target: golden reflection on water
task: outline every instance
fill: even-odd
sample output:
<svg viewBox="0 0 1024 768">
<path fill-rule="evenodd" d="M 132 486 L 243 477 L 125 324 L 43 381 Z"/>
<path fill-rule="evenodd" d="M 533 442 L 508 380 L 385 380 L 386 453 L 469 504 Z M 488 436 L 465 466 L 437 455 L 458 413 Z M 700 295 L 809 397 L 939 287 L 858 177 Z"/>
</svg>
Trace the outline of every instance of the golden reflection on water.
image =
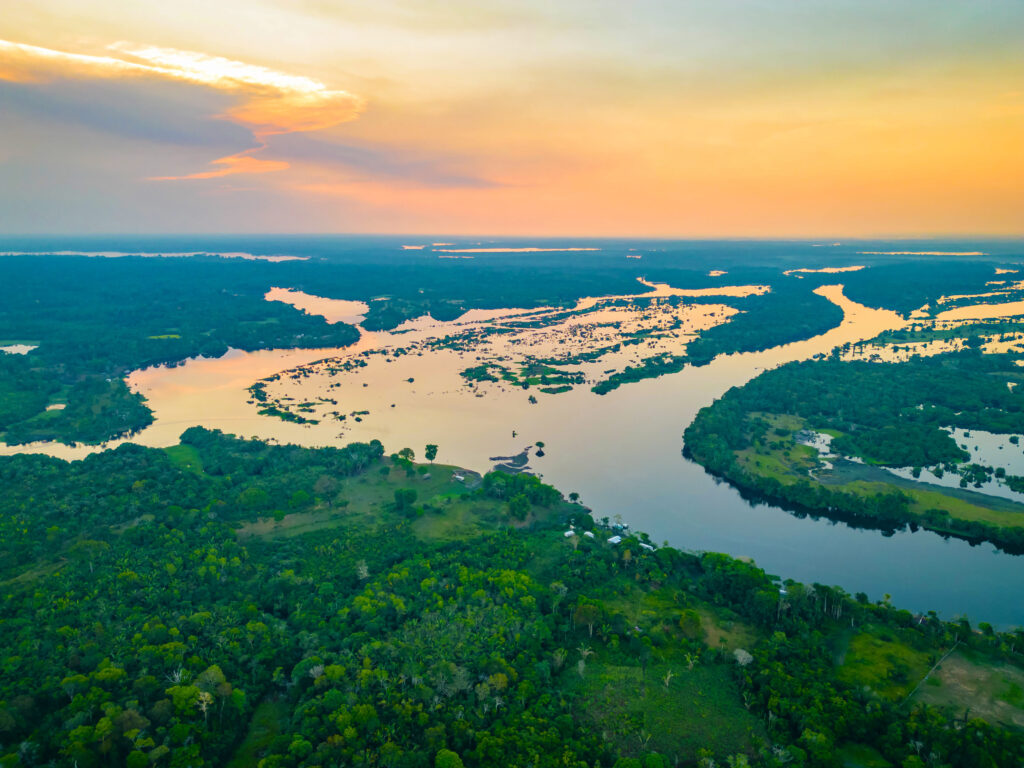
<svg viewBox="0 0 1024 768">
<path fill-rule="evenodd" d="M 290 305 L 308 314 L 322 316 L 330 323 L 342 322 L 352 324 L 362 323 L 369 310 L 369 305 L 362 301 L 332 299 L 315 296 L 298 290 L 273 287 L 265 294 L 264 299 L 268 301 L 279 301 Z"/>
<path fill-rule="evenodd" d="M 991 319 L 1024 315 L 1024 300 L 999 304 L 983 304 L 959 307 L 936 314 L 936 319 L 942 321 Z"/>
<path fill-rule="evenodd" d="M 394 333 L 363 333 L 358 343 L 344 349 L 233 351 L 218 359 L 196 358 L 175 367 L 157 366 L 130 374 L 129 387 L 145 396 L 156 422 L 135 436 L 99 446 L 66 446 L 51 443 L 0 447 L 0 453 L 43 452 L 70 459 L 128 441 L 155 447 L 174 445 L 182 431 L 195 424 L 248 437 L 313 446 L 336 445 L 353 440 L 381 439 L 389 450 L 431 442 L 443 442 L 441 460 L 486 470 L 488 456 L 515 451 L 538 439 L 572 442 L 577 420 L 596 418 L 629 427 L 635 392 L 650 390 L 655 383 L 629 384 L 599 400 L 586 383 L 563 395 L 542 395 L 533 387 L 529 393 L 503 382 L 487 387 L 467 387 L 458 372 L 477 363 L 486 346 L 493 357 L 541 356 L 580 350 L 588 333 L 600 343 L 612 340 L 625 329 L 640 328 L 669 311 L 680 324 L 664 337 L 581 366 L 589 382 L 595 380 L 602 370 L 662 351 L 682 351 L 693 334 L 727 319 L 735 310 L 722 304 L 681 304 L 675 308 L 655 302 L 645 307 L 604 306 L 634 297 L 581 298 L 574 311 L 590 310 L 589 316 L 572 316 L 549 327 L 528 329 L 515 336 L 488 336 L 479 348 L 429 350 L 424 344 L 450 334 L 489 328 L 495 320 L 534 319 L 560 310 L 475 311 L 447 324 L 432 320 L 407 324 Z M 694 412 L 730 386 L 745 382 L 763 368 L 829 351 L 836 346 L 868 338 L 906 323 L 897 313 L 864 307 L 844 297 L 841 284 L 815 290 L 844 310 L 843 324 L 820 337 L 758 353 L 731 356 L 706 367 L 715 374 L 709 388 L 706 371 L 690 368 L 659 380 L 654 388 L 687 402 L 686 412 Z M 258 380 L 280 373 L 282 378 L 268 386 L 275 395 L 313 402 L 319 424 L 296 424 L 259 414 L 246 389 Z M 745 295 L 762 289 L 757 285 L 702 290 L 699 295 Z M 638 297 L 646 299 L 686 295 L 666 286 L 648 284 L 653 290 Z M 329 369 L 362 356 L 367 366 L 333 376 Z M 330 313 L 336 308 L 290 292 L 287 298 Z M 606 337 L 597 335 L 608 322 L 620 324 Z M 418 350 L 395 356 L 394 348 Z M 672 424 L 669 428 L 677 434 L 685 424 Z M 705 382 L 694 390 L 689 384 L 699 379 Z M 343 420 L 328 415 L 336 410 Z M 587 334 L 578 330 L 589 323 Z"/>
</svg>

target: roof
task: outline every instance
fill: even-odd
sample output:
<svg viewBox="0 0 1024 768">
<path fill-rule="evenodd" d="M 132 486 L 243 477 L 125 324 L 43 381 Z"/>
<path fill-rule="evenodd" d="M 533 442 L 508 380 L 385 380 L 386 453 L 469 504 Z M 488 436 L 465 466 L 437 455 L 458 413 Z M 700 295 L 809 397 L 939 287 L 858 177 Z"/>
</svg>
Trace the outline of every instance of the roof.
<svg viewBox="0 0 1024 768">
<path fill-rule="evenodd" d="M 607 539 L 608 543 L 615 545 L 622 541 L 622 536 L 615 535 Z"/>
</svg>

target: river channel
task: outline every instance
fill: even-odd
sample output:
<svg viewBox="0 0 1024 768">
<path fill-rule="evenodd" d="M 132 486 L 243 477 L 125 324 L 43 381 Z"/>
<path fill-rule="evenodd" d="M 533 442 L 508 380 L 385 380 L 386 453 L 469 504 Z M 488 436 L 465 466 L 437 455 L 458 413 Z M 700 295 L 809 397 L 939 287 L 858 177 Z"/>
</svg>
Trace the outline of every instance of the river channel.
<svg viewBox="0 0 1024 768">
<path fill-rule="evenodd" d="M 443 334 L 462 323 L 486 321 L 490 316 L 445 323 L 415 322 L 398 334 L 364 333 L 357 345 L 341 350 L 233 351 L 218 359 L 194 359 L 176 367 L 151 368 L 131 374 L 129 384 L 146 397 L 157 421 L 130 441 L 151 446 L 170 446 L 187 426 L 200 425 L 250 437 L 317 446 L 379 438 L 389 452 L 411 445 L 420 455 L 426 442 L 440 444 L 439 461 L 486 472 L 493 464 L 488 457 L 512 455 L 540 440 L 546 444 L 543 458 L 530 457 L 533 470 L 564 492 L 577 491 L 596 517 L 618 517 L 657 541 L 692 551 L 718 551 L 751 558 L 770 573 L 800 581 L 839 585 L 850 592 L 866 592 L 873 601 L 889 594 L 894 604 L 915 611 L 935 610 L 947 618 L 963 615 L 1004 627 L 1024 625 L 1024 603 L 1014 596 L 1024 593 L 1024 560 L 983 544 L 977 546 L 922 530 L 889 535 L 819 519 L 797 517 L 772 505 L 751 503 L 681 455 L 683 431 L 701 407 L 764 370 L 876 336 L 880 331 L 905 324 L 896 313 L 863 307 L 846 299 L 839 284 L 817 289 L 845 311 L 843 324 L 820 337 L 759 352 L 721 357 L 709 365 L 623 386 L 600 397 L 584 386 L 530 403 L 526 391 L 505 387 L 486 392 L 466 386 L 457 372 L 473 363 L 473 353 L 444 350 L 402 355 L 377 354 L 364 367 L 341 376 L 314 369 L 310 375 L 279 380 L 297 399 L 333 398 L 348 418 L 303 425 L 259 415 L 247 389 L 254 381 L 326 358 L 351 359 L 361 353 L 406 345 Z M 95 448 L 39 445 L 0 448 L 0 453 L 36 451 L 77 459 Z M 698 329 L 719 321 L 705 305 L 689 321 Z M 358 307 L 343 307 L 334 319 L 358 319 Z M 305 296 L 304 310 L 329 314 Z"/>
</svg>

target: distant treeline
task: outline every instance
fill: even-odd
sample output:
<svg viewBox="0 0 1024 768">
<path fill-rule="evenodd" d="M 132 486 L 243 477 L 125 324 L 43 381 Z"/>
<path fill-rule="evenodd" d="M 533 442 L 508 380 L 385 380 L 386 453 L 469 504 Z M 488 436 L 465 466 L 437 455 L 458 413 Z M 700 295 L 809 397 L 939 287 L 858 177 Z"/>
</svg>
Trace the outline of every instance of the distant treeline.
<svg viewBox="0 0 1024 768">
<path fill-rule="evenodd" d="M 108 258 L 52 255 L 0 256 L 0 343 L 34 343 L 40 347 L 22 358 L 4 355 L 0 370 L 0 437 L 10 443 L 44 439 L 97 442 L 144 428 L 152 419 L 140 398 L 129 393 L 120 380 L 131 369 L 162 363 L 172 364 L 197 355 L 219 356 L 229 349 L 339 347 L 355 341 L 355 330 L 262 298 L 272 286 L 300 289 L 323 297 L 370 300 L 367 329 L 390 329 L 411 318 L 427 314 L 448 321 L 473 308 L 568 306 L 582 296 L 637 293 L 637 276 L 667 282 L 678 287 L 701 288 L 725 284 L 770 284 L 773 291 L 764 296 L 729 301 L 745 311 L 728 323 L 710 330 L 689 346 L 685 358 L 654 359 L 598 385 L 600 390 L 712 360 L 716 355 L 757 350 L 810 337 L 837 325 L 841 316 L 837 308 L 809 291 L 817 284 L 842 281 L 853 300 L 907 312 L 948 293 L 983 291 L 994 265 L 977 261 L 881 264 L 862 271 L 835 275 L 808 274 L 801 279 L 781 275 L 786 248 L 717 244 L 646 253 L 643 259 L 625 259 L 626 250 L 595 253 L 504 254 L 470 259 L 439 259 L 437 254 L 394 254 L 379 249 L 280 263 L 223 259 L 213 256 L 181 258 Z M 732 266 L 727 276 L 712 277 L 694 263 L 700 253 Z M 769 252 L 780 268 L 736 263 Z M 67 403 L 63 411 L 44 411 L 50 403 Z"/>
</svg>

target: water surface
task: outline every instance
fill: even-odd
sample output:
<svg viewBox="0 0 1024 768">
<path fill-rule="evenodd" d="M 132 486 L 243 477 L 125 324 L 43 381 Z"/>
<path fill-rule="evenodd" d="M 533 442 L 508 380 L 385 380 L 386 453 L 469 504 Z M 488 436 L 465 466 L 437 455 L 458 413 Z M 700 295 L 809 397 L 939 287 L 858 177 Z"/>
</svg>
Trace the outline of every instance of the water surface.
<svg viewBox="0 0 1024 768">
<path fill-rule="evenodd" d="M 466 386 L 457 372 L 476 363 L 474 350 L 440 349 L 401 354 L 394 350 L 491 322 L 494 313 L 443 323 L 424 318 L 389 334 L 364 333 L 356 346 L 340 350 L 234 351 L 219 359 L 195 359 L 175 368 L 159 367 L 133 373 L 128 383 L 147 397 L 157 421 L 131 441 L 153 446 L 173 445 L 184 428 L 198 424 L 245 436 L 313 446 L 336 445 L 352 440 L 381 439 L 390 452 L 408 445 L 421 453 L 425 443 L 440 444 L 439 460 L 486 472 L 490 456 L 512 455 L 539 440 L 546 442 L 545 457 L 530 459 L 534 470 L 565 492 L 578 491 L 597 517 L 621 518 L 654 538 L 684 549 L 715 551 L 750 557 L 772 574 L 807 582 L 835 584 L 877 599 L 890 593 L 895 604 L 916 611 L 935 609 L 947 617 L 966 615 L 1002 626 L 1024 624 L 1024 606 L 1010 597 L 1024 591 L 1024 561 L 985 544 L 977 546 L 924 531 L 888 535 L 821 520 L 797 517 L 771 505 L 747 503 L 733 487 L 719 482 L 681 455 L 683 431 L 703 406 L 766 369 L 876 336 L 879 332 L 906 325 L 896 313 L 863 307 L 845 298 L 840 284 L 817 289 L 845 311 L 842 325 L 819 337 L 757 353 L 732 355 L 661 378 L 629 384 L 599 398 L 583 385 L 568 393 L 528 400 L 530 393 L 500 383 L 485 391 Z M 277 393 L 313 403 L 321 423 L 302 425 L 260 415 L 246 388 L 256 380 L 289 370 L 273 385 Z M 92 448 L 45 445 L 3 450 L 41 450 L 71 458 L 83 455 Z M 716 305 L 702 305 L 682 319 L 695 325 L 709 321 Z M 363 358 L 366 366 L 341 370 L 343 362 Z M 688 328 L 684 322 L 679 334 L 664 343 L 683 343 Z"/>
</svg>

